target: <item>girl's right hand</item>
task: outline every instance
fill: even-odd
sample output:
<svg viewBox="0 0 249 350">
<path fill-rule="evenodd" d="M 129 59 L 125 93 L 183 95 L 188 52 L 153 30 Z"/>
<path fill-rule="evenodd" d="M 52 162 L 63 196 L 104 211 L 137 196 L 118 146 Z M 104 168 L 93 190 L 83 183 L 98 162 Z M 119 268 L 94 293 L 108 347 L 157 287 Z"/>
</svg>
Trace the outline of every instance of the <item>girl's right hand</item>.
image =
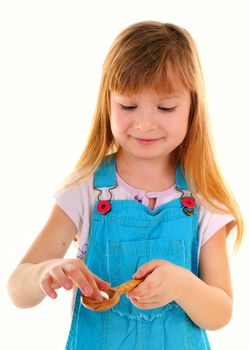
<svg viewBox="0 0 249 350">
<path fill-rule="evenodd" d="M 90 271 L 82 260 L 76 259 L 60 259 L 56 265 L 51 266 L 47 268 L 41 276 L 40 281 L 40 286 L 44 293 L 53 299 L 57 297 L 56 289 L 63 287 L 67 290 L 71 290 L 73 286 L 79 287 L 82 292 L 85 296 L 90 296 L 95 299 L 99 300 L 103 300 L 103 298 L 98 290 L 108 291 L 110 287 L 109 283 L 101 279 L 94 274 Z"/>
</svg>

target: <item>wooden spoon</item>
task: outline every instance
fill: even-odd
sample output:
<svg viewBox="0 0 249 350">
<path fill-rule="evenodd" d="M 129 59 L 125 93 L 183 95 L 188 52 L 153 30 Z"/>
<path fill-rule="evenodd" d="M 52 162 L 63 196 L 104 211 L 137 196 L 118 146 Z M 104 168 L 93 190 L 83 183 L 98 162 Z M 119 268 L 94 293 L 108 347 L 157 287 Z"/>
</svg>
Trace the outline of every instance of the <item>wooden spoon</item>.
<svg viewBox="0 0 249 350">
<path fill-rule="evenodd" d="M 107 293 L 100 291 L 102 295 L 106 294 L 109 298 L 104 299 L 100 301 L 83 295 L 81 297 L 81 303 L 87 308 L 94 311 L 103 311 L 107 310 L 111 308 L 119 302 L 120 298 L 121 295 L 132 290 L 143 281 L 144 281 L 144 279 L 140 280 L 135 280 L 133 279 L 113 288 L 112 289 L 111 287 Z"/>
</svg>

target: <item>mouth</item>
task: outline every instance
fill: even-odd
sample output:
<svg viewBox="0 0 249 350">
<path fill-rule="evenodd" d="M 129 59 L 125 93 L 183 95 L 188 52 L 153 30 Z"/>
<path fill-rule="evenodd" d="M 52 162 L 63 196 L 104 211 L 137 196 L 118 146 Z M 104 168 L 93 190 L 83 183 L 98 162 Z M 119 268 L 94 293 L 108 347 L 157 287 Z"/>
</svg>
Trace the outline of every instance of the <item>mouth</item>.
<svg viewBox="0 0 249 350">
<path fill-rule="evenodd" d="M 150 139 L 145 138 L 147 139 L 140 138 L 136 138 L 135 136 L 135 139 L 138 143 L 146 145 L 146 144 L 150 144 L 155 143 L 161 139 L 162 138 Z"/>
</svg>

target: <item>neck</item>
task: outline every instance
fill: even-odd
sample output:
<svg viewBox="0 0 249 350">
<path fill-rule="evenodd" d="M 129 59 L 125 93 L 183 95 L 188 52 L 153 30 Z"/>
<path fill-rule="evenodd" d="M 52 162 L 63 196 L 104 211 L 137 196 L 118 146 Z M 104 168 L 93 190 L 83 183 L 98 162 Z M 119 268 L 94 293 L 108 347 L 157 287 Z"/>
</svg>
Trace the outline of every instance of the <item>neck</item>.
<svg viewBox="0 0 249 350">
<path fill-rule="evenodd" d="M 175 169 L 171 160 L 170 157 L 149 159 L 139 159 L 128 154 L 120 151 L 117 153 L 116 162 L 117 172 L 120 177 L 127 183 L 131 186 L 140 189 L 147 191 L 154 192 L 165 190 L 171 187 L 175 184 Z"/>
</svg>

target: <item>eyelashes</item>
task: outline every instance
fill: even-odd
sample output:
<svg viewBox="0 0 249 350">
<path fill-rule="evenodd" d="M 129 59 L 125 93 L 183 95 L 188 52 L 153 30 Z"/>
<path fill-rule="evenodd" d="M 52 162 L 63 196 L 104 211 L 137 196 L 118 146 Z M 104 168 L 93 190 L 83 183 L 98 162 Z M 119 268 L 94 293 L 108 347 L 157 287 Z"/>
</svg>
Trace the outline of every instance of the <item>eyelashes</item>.
<svg viewBox="0 0 249 350">
<path fill-rule="evenodd" d="M 167 107 L 169 108 L 165 107 L 158 107 L 159 109 L 165 111 L 169 111 L 167 112 L 175 110 L 176 107 Z"/>
<path fill-rule="evenodd" d="M 136 108 L 135 106 L 128 106 L 120 105 L 122 109 L 127 110 L 132 110 Z"/>
<path fill-rule="evenodd" d="M 135 109 L 138 107 L 134 106 L 127 106 L 120 104 L 121 108 L 121 109 L 130 111 Z M 168 112 L 175 110 L 176 107 L 158 107 L 159 109 L 163 111 Z"/>
</svg>

